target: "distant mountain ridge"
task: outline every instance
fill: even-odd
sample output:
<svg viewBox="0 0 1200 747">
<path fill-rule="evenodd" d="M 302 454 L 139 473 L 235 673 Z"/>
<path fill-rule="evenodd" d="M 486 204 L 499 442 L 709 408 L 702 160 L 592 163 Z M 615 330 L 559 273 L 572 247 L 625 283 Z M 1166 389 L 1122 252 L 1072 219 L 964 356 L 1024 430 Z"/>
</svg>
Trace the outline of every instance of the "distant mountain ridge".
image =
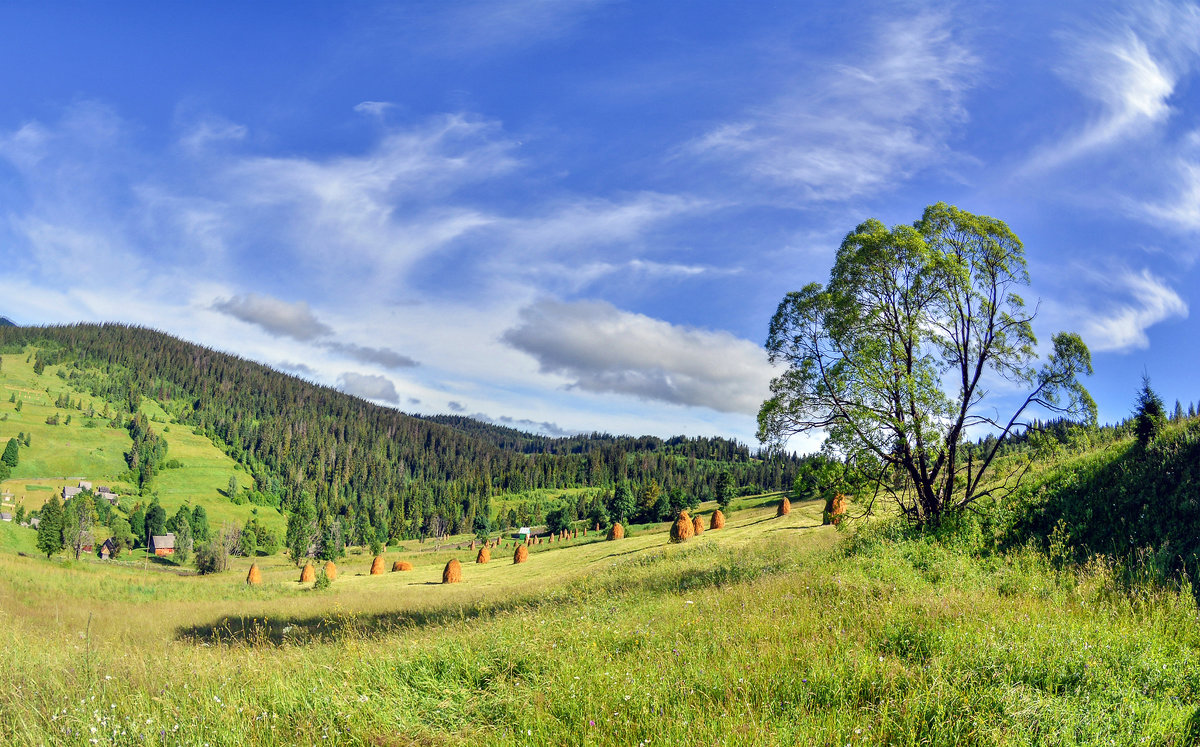
<svg viewBox="0 0 1200 747">
<path fill-rule="evenodd" d="M 250 473 L 261 501 L 291 509 L 309 501 L 326 526 L 338 519 L 398 536 L 471 528 L 478 518 L 489 517 L 491 496 L 534 489 L 609 488 L 621 481 L 704 497 L 712 495 L 719 472 L 729 471 L 736 485 L 753 485 L 772 490 L 791 486 L 801 461 L 793 456 L 752 453 L 747 446 L 724 438 L 671 438 L 592 435 L 553 439 L 457 416 L 415 417 L 282 373 L 269 367 L 144 328 L 115 324 L 0 328 L 0 352 L 11 353 L 35 345 L 45 366 L 59 365 L 68 382 L 132 413 L 143 396 L 154 398 L 177 421 L 208 437 Z"/>
</svg>

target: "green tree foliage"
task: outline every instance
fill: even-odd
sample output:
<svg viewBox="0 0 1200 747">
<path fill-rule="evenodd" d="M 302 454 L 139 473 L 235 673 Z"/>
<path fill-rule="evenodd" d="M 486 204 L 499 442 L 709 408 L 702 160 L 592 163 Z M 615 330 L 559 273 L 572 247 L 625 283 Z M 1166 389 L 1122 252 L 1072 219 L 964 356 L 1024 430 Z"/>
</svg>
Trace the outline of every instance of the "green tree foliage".
<svg viewBox="0 0 1200 747">
<path fill-rule="evenodd" d="M 1162 430 L 1166 422 L 1164 403 L 1157 393 L 1152 388 L 1148 375 L 1142 375 L 1142 385 L 1137 398 L 1137 405 L 1135 413 L 1135 432 L 1139 444 L 1144 447 L 1156 438 Z"/>
<path fill-rule="evenodd" d="M 129 522 L 132 533 L 135 539 L 135 546 L 144 545 L 148 540 L 148 534 L 146 530 L 146 513 L 144 508 L 138 503 L 132 512 L 129 516 Z"/>
<path fill-rule="evenodd" d="M 16 438 L 10 438 L 7 443 L 2 456 L 0 456 L 0 461 L 11 468 L 18 466 L 19 458 L 19 446 Z"/>
<path fill-rule="evenodd" d="M 246 557 L 255 557 L 258 553 L 258 535 L 253 522 L 248 522 L 242 529 L 239 540 L 239 546 L 240 554 Z"/>
<path fill-rule="evenodd" d="M 565 531 L 571 528 L 573 517 L 572 512 L 568 509 L 560 507 L 553 510 L 547 513 L 546 518 L 547 530 L 553 534 Z"/>
<path fill-rule="evenodd" d="M 829 447 L 849 461 L 899 479 L 900 489 L 892 492 L 905 516 L 918 524 L 937 523 L 945 512 L 960 510 L 982 497 L 1010 491 L 1024 472 L 1024 465 L 1006 463 L 1003 476 L 991 474 L 997 449 L 966 459 L 961 451 L 968 427 L 993 427 L 1000 443 L 1013 429 L 1027 426 L 1026 411 L 1049 411 L 1095 422 L 1095 404 L 1077 378 L 1092 371 L 1089 350 L 1077 334 L 1056 334 L 1047 361 L 1037 369 L 1032 315 L 1017 292 L 1029 282 L 1022 243 L 1004 222 L 940 203 L 928 207 L 920 221 L 890 229 L 875 219 L 860 224 L 842 241 L 827 285 L 814 283 L 784 297 L 770 324 L 767 347 L 772 362 L 786 364 L 787 370 L 771 382 L 772 395 L 759 410 L 759 439 L 780 447 L 793 435 L 823 430 Z M 1009 419 L 997 419 L 984 382 L 994 376 L 1028 392 Z"/>
<path fill-rule="evenodd" d="M 628 524 L 632 517 L 637 507 L 635 498 L 627 482 L 621 481 L 616 487 L 609 509 L 609 513 L 613 521 L 622 524 Z"/>
<path fill-rule="evenodd" d="M 715 498 L 723 512 L 727 512 L 734 494 L 734 488 L 730 474 L 726 469 L 719 473 L 717 478 L 715 490 Z"/>
<path fill-rule="evenodd" d="M 37 533 L 36 545 L 40 551 L 46 554 L 48 558 L 61 550 L 64 546 L 62 536 L 62 508 L 57 495 L 53 495 L 43 506 L 40 513 L 40 521 Z"/>
<path fill-rule="evenodd" d="M 145 524 L 146 533 L 150 536 L 160 536 L 166 534 L 166 513 L 162 506 L 155 500 L 150 506 L 146 513 Z"/>
<path fill-rule="evenodd" d="M 175 528 L 171 531 L 175 536 L 175 541 L 174 545 L 175 549 L 173 557 L 174 561 L 179 564 L 186 563 L 191 555 L 194 545 L 194 540 L 190 525 L 186 519 L 175 523 Z"/>
<path fill-rule="evenodd" d="M 191 523 L 194 541 L 198 545 L 207 542 L 210 537 L 210 528 L 206 511 L 203 506 L 198 504 L 193 508 L 191 519 Z"/>
<path fill-rule="evenodd" d="M 166 521 L 166 530 L 177 535 L 181 529 L 186 525 L 190 535 L 192 528 L 192 519 L 191 521 L 192 512 L 185 506 L 180 506 L 176 513 Z"/>
<path fill-rule="evenodd" d="M 312 499 L 306 495 L 302 495 L 293 511 L 289 515 L 286 534 L 285 543 L 289 556 L 293 562 L 298 564 L 300 560 L 309 557 L 309 549 L 313 544 L 316 538 L 316 512 Z"/>
<path fill-rule="evenodd" d="M 109 526 L 114 547 L 113 557 L 116 558 L 123 552 L 130 549 L 134 546 L 134 535 L 130 524 L 125 518 L 118 516 L 114 516 Z"/>
<path fill-rule="evenodd" d="M 125 455 L 127 463 L 139 488 L 147 487 L 166 458 L 167 442 L 150 429 L 150 421 L 143 413 L 137 413 L 130 420 L 127 426 L 133 443 L 131 449 Z"/>
</svg>

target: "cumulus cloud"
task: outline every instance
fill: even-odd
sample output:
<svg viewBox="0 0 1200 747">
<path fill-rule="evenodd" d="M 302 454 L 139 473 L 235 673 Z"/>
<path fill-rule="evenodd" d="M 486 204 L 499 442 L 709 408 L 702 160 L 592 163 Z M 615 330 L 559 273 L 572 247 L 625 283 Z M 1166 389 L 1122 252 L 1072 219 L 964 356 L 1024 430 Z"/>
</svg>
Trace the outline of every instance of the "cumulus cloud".
<svg viewBox="0 0 1200 747">
<path fill-rule="evenodd" d="M 720 125 L 688 144 L 686 152 L 732 163 L 752 177 L 776 185 L 799 187 L 810 199 L 837 200 L 877 192 L 942 159 L 947 151 L 945 140 L 950 126 L 966 118 L 960 102 L 978 62 L 954 37 L 947 16 L 925 13 L 882 25 L 869 47 L 856 55 L 854 64 L 844 64 L 805 78 L 775 101 L 748 112 L 744 117 Z"/>
<path fill-rule="evenodd" d="M 347 356 L 361 362 L 378 364 L 390 369 L 399 369 L 419 366 L 418 362 L 411 358 L 388 348 L 361 346 L 356 344 L 330 341 L 320 344 L 324 348 Z"/>
<path fill-rule="evenodd" d="M 564 302 L 547 298 L 521 309 L 518 325 L 504 332 L 503 341 L 537 359 L 541 372 L 566 376 L 574 387 L 596 393 L 615 393 L 686 406 L 700 406 L 723 412 L 754 414 L 768 393 L 767 386 L 773 373 L 763 349 L 730 333 L 680 326 L 639 314 L 623 311 L 604 301 Z"/>
<path fill-rule="evenodd" d="M 390 379 L 379 375 L 368 375 L 351 372 L 342 372 L 338 378 L 338 388 L 345 393 L 365 399 L 393 404 L 399 403 L 399 397 L 394 384 Z"/>
<path fill-rule="evenodd" d="M 275 336 L 284 336 L 306 342 L 331 334 L 333 330 L 316 318 L 306 301 L 290 303 L 268 296 L 249 293 L 234 296 L 227 299 L 219 299 L 212 304 L 212 308 L 240 320 L 257 326 Z"/>
<path fill-rule="evenodd" d="M 1187 317 L 1189 311 L 1187 303 L 1161 279 L 1146 270 L 1113 273 L 1100 279 L 1101 284 L 1113 295 L 1121 299 L 1114 307 L 1093 316 L 1084 323 L 1083 336 L 1091 349 L 1097 352 L 1123 352 L 1135 349 L 1145 349 L 1150 345 L 1146 330 L 1153 325 L 1173 317 Z"/>
</svg>

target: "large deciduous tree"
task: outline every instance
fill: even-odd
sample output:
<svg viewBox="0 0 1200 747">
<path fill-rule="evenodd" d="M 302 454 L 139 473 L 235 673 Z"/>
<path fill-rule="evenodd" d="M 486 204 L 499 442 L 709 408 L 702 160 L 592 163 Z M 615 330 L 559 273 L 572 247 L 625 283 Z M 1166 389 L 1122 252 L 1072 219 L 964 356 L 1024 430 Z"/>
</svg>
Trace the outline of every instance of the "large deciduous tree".
<svg viewBox="0 0 1200 747">
<path fill-rule="evenodd" d="M 828 448 L 857 463 L 877 466 L 880 486 L 892 491 L 905 515 L 918 524 L 935 523 L 949 511 L 959 510 L 984 497 L 1013 489 L 1028 465 L 1011 462 L 1000 470 L 994 460 L 1007 434 L 1031 426 L 1027 416 L 1039 410 L 1094 422 L 1096 407 L 1077 377 L 1092 372 L 1089 350 L 1077 334 L 1057 333 L 1045 361 L 1038 367 L 1033 315 L 1016 291 L 1029 283 L 1022 243 L 1004 222 L 940 203 L 928 207 L 919 222 L 889 228 L 875 219 L 860 224 L 842 241 L 827 285 L 813 283 L 784 297 L 771 321 L 767 345 L 771 362 L 788 366 L 771 384 L 771 395 L 759 411 L 759 440 L 779 445 L 795 434 L 824 431 Z M 1020 388 L 1011 417 L 1003 418 L 988 395 L 995 387 Z M 988 429 L 998 437 L 980 452 L 964 449 L 968 429 Z"/>
</svg>

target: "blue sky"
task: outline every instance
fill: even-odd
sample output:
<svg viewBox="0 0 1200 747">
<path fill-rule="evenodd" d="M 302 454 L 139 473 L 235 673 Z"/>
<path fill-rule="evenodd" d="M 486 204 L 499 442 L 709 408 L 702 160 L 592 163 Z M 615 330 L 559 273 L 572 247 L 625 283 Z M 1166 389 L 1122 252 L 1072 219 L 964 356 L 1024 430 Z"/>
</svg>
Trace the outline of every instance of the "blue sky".
<svg viewBox="0 0 1200 747">
<path fill-rule="evenodd" d="M 1087 382 L 1106 421 L 1127 415 L 1144 369 L 1167 402 L 1200 400 L 1196 320 L 1191 316 L 1200 244 L 1200 10 L 1195 3 L 687 3 L 513 1 L 449 3 L 0 3 L 0 253 L 0 313 L 26 324 L 113 320 L 148 325 L 415 413 L 459 412 L 548 433 L 588 430 L 661 434 L 720 434 L 753 441 L 754 416 L 772 373 L 761 347 L 770 316 L 784 293 L 825 278 L 841 236 L 867 217 L 909 223 L 939 199 L 1006 220 L 1027 246 L 1040 339 L 1060 329 L 1079 331 L 1092 348 L 1097 374 Z"/>
</svg>

